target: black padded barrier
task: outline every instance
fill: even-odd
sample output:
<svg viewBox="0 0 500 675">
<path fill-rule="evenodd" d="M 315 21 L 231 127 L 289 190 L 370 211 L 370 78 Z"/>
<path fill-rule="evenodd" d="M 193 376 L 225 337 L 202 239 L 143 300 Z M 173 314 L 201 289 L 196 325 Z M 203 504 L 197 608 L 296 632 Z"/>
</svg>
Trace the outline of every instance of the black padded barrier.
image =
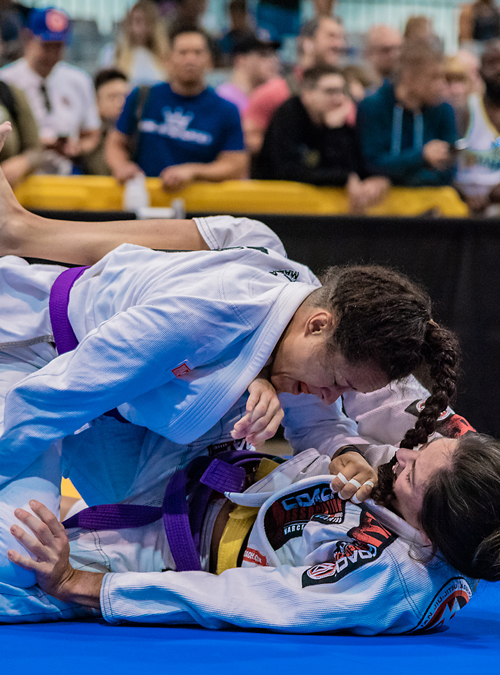
<svg viewBox="0 0 500 675">
<path fill-rule="evenodd" d="M 289 257 L 307 265 L 316 273 L 330 265 L 353 263 L 389 265 L 407 274 L 424 285 L 434 301 L 436 318 L 458 333 L 463 351 L 463 369 L 456 409 L 480 431 L 500 437 L 500 296 L 499 292 L 500 242 L 500 221 L 432 218 L 377 218 L 261 215 L 252 216 L 270 226 L 283 241 Z M 131 218 L 134 214 L 110 212 L 66 212 L 44 211 L 43 216 L 72 220 L 101 220 Z"/>
</svg>

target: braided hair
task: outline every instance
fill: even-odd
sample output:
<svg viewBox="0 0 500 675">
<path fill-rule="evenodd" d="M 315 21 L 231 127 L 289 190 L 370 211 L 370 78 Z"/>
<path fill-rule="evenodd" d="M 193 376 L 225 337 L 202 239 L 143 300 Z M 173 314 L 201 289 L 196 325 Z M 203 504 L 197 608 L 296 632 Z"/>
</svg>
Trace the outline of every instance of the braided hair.
<svg viewBox="0 0 500 675">
<path fill-rule="evenodd" d="M 406 377 L 422 366 L 427 366 L 432 381 L 431 394 L 419 416 L 414 429 L 408 430 L 401 445 L 410 448 L 424 442 L 435 430 L 439 416 L 447 407 L 455 396 L 458 373 L 459 352 L 457 339 L 451 331 L 439 326 L 432 319 L 430 298 L 426 291 L 405 276 L 391 269 L 379 266 L 330 267 L 320 278 L 323 286 L 311 295 L 311 300 L 315 306 L 324 307 L 333 313 L 335 326 L 326 346 L 332 351 L 340 351 L 350 364 L 372 364 L 379 368 L 392 381 Z"/>
</svg>

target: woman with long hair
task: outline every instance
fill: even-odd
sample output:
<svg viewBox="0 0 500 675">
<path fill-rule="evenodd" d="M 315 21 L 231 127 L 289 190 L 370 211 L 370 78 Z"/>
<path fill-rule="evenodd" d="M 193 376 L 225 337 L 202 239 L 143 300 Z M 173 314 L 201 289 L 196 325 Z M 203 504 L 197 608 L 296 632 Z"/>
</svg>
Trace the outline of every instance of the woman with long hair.
<svg viewBox="0 0 500 675">
<path fill-rule="evenodd" d="M 164 81 L 166 77 L 165 61 L 167 56 L 168 48 L 167 34 L 156 5 L 152 0 L 139 0 L 129 11 L 124 19 L 121 32 L 114 47 L 111 59 L 108 51 L 104 56 L 105 65 L 114 65 L 124 72 L 129 78 L 133 86 Z"/>
</svg>

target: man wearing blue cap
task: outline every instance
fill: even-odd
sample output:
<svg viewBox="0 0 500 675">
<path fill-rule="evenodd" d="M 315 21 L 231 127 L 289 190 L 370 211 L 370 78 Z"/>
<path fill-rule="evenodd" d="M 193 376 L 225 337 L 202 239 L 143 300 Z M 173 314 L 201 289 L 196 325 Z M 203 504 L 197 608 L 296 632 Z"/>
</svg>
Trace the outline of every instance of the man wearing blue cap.
<svg viewBox="0 0 500 675">
<path fill-rule="evenodd" d="M 33 110 L 44 146 L 51 151 L 49 165 L 42 168 L 43 172 L 65 174 L 73 173 L 73 159 L 92 150 L 98 142 L 100 122 L 91 80 L 85 72 L 62 61 L 65 47 L 71 32 L 71 23 L 67 14 L 53 8 L 33 10 L 30 15 L 29 26 L 32 35 L 26 45 L 24 57 L 0 70 L 0 78 L 6 82 L 17 86 L 25 92 Z"/>
</svg>

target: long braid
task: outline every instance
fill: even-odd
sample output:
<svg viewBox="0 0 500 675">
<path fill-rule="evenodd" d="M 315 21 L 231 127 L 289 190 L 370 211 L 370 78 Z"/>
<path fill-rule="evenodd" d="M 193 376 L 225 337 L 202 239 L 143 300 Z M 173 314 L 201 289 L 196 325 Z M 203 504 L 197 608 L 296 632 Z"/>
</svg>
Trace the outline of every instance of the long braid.
<svg viewBox="0 0 500 675">
<path fill-rule="evenodd" d="M 459 349 L 458 342 L 454 334 L 440 326 L 431 320 L 428 324 L 422 348 L 422 355 L 429 368 L 429 373 L 434 383 L 431 389 L 431 394 L 419 416 L 414 428 L 409 430 L 401 443 L 401 447 L 412 448 L 427 441 L 428 437 L 435 431 L 440 414 L 450 405 L 456 394 L 459 363 Z"/>
</svg>

